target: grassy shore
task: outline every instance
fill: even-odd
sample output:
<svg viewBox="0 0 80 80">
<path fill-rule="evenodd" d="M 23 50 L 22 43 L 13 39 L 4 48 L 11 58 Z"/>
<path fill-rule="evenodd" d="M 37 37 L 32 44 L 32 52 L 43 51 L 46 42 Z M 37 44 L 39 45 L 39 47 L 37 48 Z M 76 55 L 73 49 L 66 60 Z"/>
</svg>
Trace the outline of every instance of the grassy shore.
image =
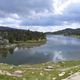
<svg viewBox="0 0 80 80">
<path fill-rule="evenodd" d="M 37 40 L 39 41 L 33 40 L 29 40 L 25 42 L 23 41 L 16 41 L 12 44 L 8 43 L 10 44 L 3 45 L 0 45 L 0 49 L 10 48 L 21 47 L 29 47 L 38 46 L 46 43 L 47 40 L 45 39 L 41 40 Z"/>
<path fill-rule="evenodd" d="M 35 41 L 37 40 L 29 40 L 25 42 L 15 42 L 16 46 L 21 47 L 29 47 L 38 46 L 42 45 L 46 43 L 46 39 L 42 39 L 44 40 Z"/>
<path fill-rule="evenodd" d="M 29 64 L 14 66 L 16 65 L 1 64 L 0 65 L 0 80 L 60 80 L 64 79 L 73 74 L 77 72 L 80 72 L 80 61 L 62 61 L 64 62 L 53 63 L 55 62 L 50 62 L 39 64 L 27 65 Z"/>
</svg>

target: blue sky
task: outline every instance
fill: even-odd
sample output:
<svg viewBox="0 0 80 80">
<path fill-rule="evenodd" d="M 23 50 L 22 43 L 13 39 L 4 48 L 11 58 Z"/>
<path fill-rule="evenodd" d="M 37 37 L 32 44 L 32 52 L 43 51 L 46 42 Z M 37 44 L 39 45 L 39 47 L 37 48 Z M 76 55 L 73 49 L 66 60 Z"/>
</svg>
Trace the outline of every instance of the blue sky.
<svg viewBox="0 0 80 80">
<path fill-rule="evenodd" d="M 0 0 L 0 26 L 7 26 L 17 28 L 25 29 L 29 29 L 33 31 L 38 31 L 49 32 L 49 31 L 51 32 L 67 28 L 80 28 L 80 0 Z"/>
</svg>

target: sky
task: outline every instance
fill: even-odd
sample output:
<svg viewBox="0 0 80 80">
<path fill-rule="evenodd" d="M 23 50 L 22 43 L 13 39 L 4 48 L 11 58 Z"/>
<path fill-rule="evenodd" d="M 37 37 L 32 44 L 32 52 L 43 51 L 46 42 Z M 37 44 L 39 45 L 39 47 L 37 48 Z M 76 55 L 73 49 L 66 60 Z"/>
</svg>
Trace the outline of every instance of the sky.
<svg viewBox="0 0 80 80">
<path fill-rule="evenodd" d="M 59 30 L 61 30 L 67 28 L 80 28 L 80 0 L 0 0 L 0 26 L 8 26 L 14 28 L 25 29 L 29 29 L 33 31 L 48 32 L 53 32 Z"/>
</svg>

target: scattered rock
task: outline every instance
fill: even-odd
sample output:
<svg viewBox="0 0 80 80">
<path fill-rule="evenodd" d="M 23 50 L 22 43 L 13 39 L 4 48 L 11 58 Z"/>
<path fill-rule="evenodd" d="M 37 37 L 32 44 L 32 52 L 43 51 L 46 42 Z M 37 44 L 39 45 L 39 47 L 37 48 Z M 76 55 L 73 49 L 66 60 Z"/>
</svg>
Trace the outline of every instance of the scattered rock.
<svg viewBox="0 0 80 80">
<path fill-rule="evenodd" d="M 56 77 L 55 77 L 53 78 L 52 79 L 52 80 L 56 80 Z"/>
<path fill-rule="evenodd" d="M 34 72 L 31 73 L 34 74 Z"/>
<path fill-rule="evenodd" d="M 14 72 L 13 75 L 14 76 L 18 77 L 22 77 L 23 72 L 20 70 L 18 70 Z"/>
<path fill-rule="evenodd" d="M 48 71 L 52 71 L 52 69 L 44 69 L 44 70 L 50 72 Z"/>
<path fill-rule="evenodd" d="M 25 78 L 23 78 L 23 80 L 28 80 Z"/>
<path fill-rule="evenodd" d="M 13 73 L 17 74 L 21 74 L 24 73 L 20 70 L 18 70 Z"/>
<path fill-rule="evenodd" d="M 12 74 L 8 72 L 6 72 L 6 75 L 11 76 Z"/>
<path fill-rule="evenodd" d="M 72 75 L 65 79 L 63 80 L 80 80 L 80 72 L 79 72 L 72 74 Z"/>
<path fill-rule="evenodd" d="M 15 67 L 11 66 L 10 69 L 13 69 Z"/>
<path fill-rule="evenodd" d="M 3 70 L 0 70 L 0 74 L 3 75 L 5 74 Z"/>
<path fill-rule="evenodd" d="M 46 68 L 50 69 L 53 69 L 53 66 L 49 66 Z"/>
<path fill-rule="evenodd" d="M 1 70 L 0 71 L 0 75 L 5 75 L 10 76 L 21 77 L 22 77 L 22 71 L 16 71 L 12 74 L 7 71 Z"/>
<path fill-rule="evenodd" d="M 52 71 L 53 67 L 54 66 L 48 66 L 43 70 L 48 71 Z"/>
<path fill-rule="evenodd" d="M 62 76 L 66 73 L 64 72 L 63 72 L 58 75 L 61 76 Z"/>
<path fill-rule="evenodd" d="M 0 74 L 2 75 L 6 75 L 11 76 L 11 75 L 12 74 L 7 71 L 0 70 Z"/>
<path fill-rule="evenodd" d="M 40 72 L 40 75 L 43 76 L 43 74 L 44 73 Z"/>
</svg>

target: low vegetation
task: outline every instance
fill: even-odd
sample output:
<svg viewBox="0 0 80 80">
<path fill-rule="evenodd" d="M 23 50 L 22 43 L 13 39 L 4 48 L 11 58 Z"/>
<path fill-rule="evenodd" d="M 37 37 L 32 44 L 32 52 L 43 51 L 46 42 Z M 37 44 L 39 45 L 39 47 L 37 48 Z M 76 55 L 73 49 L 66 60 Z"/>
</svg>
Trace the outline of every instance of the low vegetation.
<svg viewBox="0 0 80 80">
<path fill-rule="evenodd" d="M 14 29 L 11 28 L 7 29 L 5 28 L 7 27 L 3 27 L 3 29 L 1 28 L 0 32 L 0 36 L 2 41 L 5 39 L 9 40 L 9 43 L 24 42 L 29 41 L 34 41 L 32 42 L 37 41 L 35 42 L 40 41 L 46 39 L 46 35 L 42 32 L 33 31 L 35 32 L 28 30 Z"/>
<path fill-rule="evenodd" d="M 62 80 L 73 74 L 77 72 L 80 72 L 80 61 L 64 61 L 56 63 L 50 62 L 40 64 L 36 64 L 28 65 L 29 64 L 23 65 L 17 65 L 19 66 L 4 64 L 0 64 L 0 79 L 3 80 Z"/>
<path fill-rule="evenodd" d="M 48 32 L 45 34 L 50 34 L 59 35 L 70 36 L 80 38 L 80 28 L 76 29 L 67 28 L 65 29 L 53 32 Z"/>
</svg>

